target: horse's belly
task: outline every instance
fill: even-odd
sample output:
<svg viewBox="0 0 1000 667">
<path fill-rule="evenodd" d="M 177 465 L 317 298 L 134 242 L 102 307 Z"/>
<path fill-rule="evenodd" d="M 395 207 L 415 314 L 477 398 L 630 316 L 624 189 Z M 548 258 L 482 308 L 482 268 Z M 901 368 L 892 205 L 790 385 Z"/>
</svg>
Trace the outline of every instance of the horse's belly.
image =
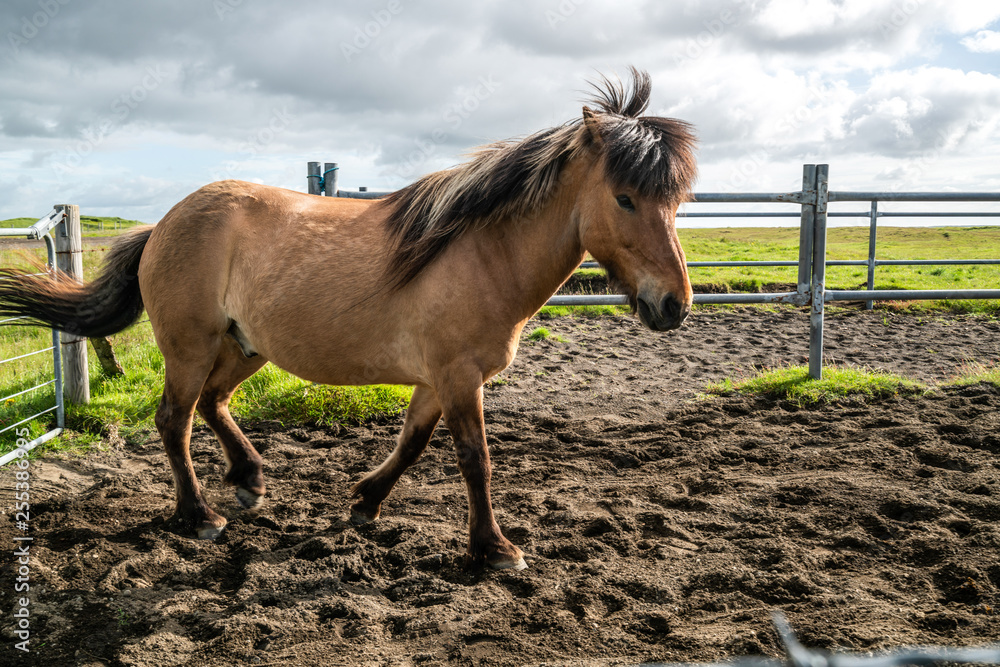
<svg viewBox="0 0 1000 667">
<path fill-rule="evenodd" d="M 322 335 L 311 335 L 305 332 L 298 335 L 291 331 L 286 336 L 261 335 L 259 343 L 251 332 L 247 336 L 264 357 L 279 367 L 301 378 L 318 383 L 336 385 L 393 384 L 414 384 L 427 382 L 415 336 L 405 331 L 391 335 L 370 329 L 366 335 L 332 332 Z"/>
</svg>

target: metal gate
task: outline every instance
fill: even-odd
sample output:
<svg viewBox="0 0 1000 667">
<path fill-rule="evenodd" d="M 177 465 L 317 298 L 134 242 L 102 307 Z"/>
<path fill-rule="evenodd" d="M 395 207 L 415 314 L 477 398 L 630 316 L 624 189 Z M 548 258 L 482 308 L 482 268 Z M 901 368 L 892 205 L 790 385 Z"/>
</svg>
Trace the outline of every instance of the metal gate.
<svg viewBox="0 0 1000 667">
<path fill-rule="evenodd" d="M 51 346 L 25 352 L 16 356 L 0 360 L 1 365 L 17 360 L 45 354 L 51 352 L 52 368 L 52 378 L 33 386 L 0 398 L 0 402 L 6 403 L 28 395 L 50 386 L 54 386 L 54 404 L 36 413 L 22 418 L 10 424 L 0 424 L 0 436 L 54 411 L 56 418 L 56 426 L 44 434 L 29 441 L 25 438 L 18 438 L 17 447 L 12 451 L 0 457 L 0 466 L 18 458 L 35 447 L 59 435 L 65 426 L 60 335 L 54 328 L 51 332 Z M 48 265 L 52 271 L 56 265 L 56 255 L 55 242 L 50 232 L 64 220 L 65 214 L 62 206 L 57 208 L 28 228 L 8 228 L 0 229 L 0 236 L 44 240 L 47 252 Z M 10 323 L 22 318 L 11 318 L 0 321 L 0 324 Z M 21 431 L 16 429 L 15 434 L 20 435 Z"/>
<path fill-rule="evenodd" d="M 808 164 L 803 167 L 802 190 L 785 193 L 695 193 L 691 203 L 729 203 L 744 204 L 773 203 L 797 205 L 800 209 L 799 213 L 723 212 L 688 213 L 685 217 L 742 218 L 765 217 L 800 217 L 799 261 L 744 261 L 688 262 L 688 268 L 709 267 L 798 266 L 797 286 L 794 292 L 770 293 L 694 294 L 694 304 L 729 304 L 782 303 L 810 307 L 810 376 L 819 380 L 822 371 L 824 308 L 828 301 L 865 301 L 870 309 L 873 300 L 1000 299 L 1000 289 L 932 290 L 874 290 L 874 271 L 877 266 L 916 264 L 1000 264 L 1000 259 L 962 260 L 877 260 L 875 256 L 878 217 L 998 217 L 1000 212 L 919 212 L 895 213 L 879 212 L 877 202 L 1000 202 L 1000 193 L 918 192 L 853 192 L 829 190 L 829 166 Z M 826 260 L 827 223 L 829 217 L 867 217 L 870 221 L 869 255 L 867 260 Z M 326 163 L 326 171 L 320 174 L 319 163 L 309 163 L 308 172 L 310 194 L 369 199 L 385 196 L 389 192 L 347 191 L 337 189 L 337 163 Z M 826 290 L 825 274 L 827 265 L 860 265 L 868 267 L 868 290 Z M 626 295 L 556 295 L 546 303 L 553 306 L 628 305 Z M 833 202 L 871 202 L 870 211 L 850 213 L 830 213 L 827 206 Z M 597 263 L 583 263 L 583 267 L 596 267 Z"/>
</svg>

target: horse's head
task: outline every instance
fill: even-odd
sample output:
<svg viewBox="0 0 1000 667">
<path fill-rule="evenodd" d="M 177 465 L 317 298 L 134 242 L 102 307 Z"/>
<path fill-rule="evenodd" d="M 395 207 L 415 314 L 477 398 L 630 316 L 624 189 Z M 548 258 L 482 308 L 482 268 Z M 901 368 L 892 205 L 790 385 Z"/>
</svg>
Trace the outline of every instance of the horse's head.
<svg viewBox="0 0 1000 667">
<path fill-rule="evenodd" d="M 612 284 L 625 292 L 644 325 L 653 330 L 662 331 L 678 328 L 689 312 L 692 302 L 692 292 L 683 251 L 676 232 L 675 219 L 678 206 L 688 197 L 695 170 L 693 151 L 694 139 L 688 124 L 673 119 L 637 116 L 634 108 L 621 113 L 620 107 L 626 107 L 619 97 L 618 113 L 600 113 L 584 107 L 582 132 L 586 132 L 595 157 L 594 167 L 584 176 L 577 207 L 582 245 L 606 269 Z M 643 104 L 648 100 L 648 88 Z"/>
</svg>

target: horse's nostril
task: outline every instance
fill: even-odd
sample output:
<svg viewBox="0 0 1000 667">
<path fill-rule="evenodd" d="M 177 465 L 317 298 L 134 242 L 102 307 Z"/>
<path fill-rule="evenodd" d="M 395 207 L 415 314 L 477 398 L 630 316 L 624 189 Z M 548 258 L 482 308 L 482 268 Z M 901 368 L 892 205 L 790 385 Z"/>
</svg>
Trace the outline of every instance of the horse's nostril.
<svg viewBox="0 0 1000 667">
<path fill-rule="evenodd" d="M 661 312 L 666 320 L 671 321 L 679 321 L 683 319 L 686 314 L 682 314 L 682 307 L 678 300 L 673 295 L 669 294 L 663 298 L 661 305 Z"/>
</svg>

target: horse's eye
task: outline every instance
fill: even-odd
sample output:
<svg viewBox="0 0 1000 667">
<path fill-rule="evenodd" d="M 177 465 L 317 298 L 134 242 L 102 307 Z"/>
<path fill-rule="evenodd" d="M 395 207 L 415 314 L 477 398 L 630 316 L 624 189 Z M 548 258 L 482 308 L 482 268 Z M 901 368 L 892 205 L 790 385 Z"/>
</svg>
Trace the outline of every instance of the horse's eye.
<svg viewBox="0 0 1000 667">
<path fill-rule="evenodd" d="M 618 205 L 623 209 L 630 212 L 634 212 L 635 208 L 630 198 L 626 195 L 618 195 L 616 198 Z"/>
</svg>

